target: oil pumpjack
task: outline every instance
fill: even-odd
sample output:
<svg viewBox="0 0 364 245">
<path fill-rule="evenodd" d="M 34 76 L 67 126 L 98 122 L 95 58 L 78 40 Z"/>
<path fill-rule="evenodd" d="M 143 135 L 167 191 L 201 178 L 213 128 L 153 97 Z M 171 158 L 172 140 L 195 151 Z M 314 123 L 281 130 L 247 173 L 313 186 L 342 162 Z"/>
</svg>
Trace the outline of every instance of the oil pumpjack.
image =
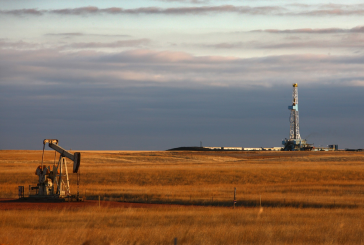
<svg viewBox="0 0 364 245">
<path fill-rule="evenodd" d="M 299 130 L 299 121 L 298 100 L 298 84 L 294 82 L 293 86 L 292 101 L 292 105 L 287 107 L 290 111 L 290 138 L 288 139 L 283 140 L 282 143 L 284 146 L 284 150 L 287 151 L 311 150 L 313 148 L 312 145 L 308 144 L 306 140 L 301 138 Z"/>
<path fill-rule="evenodd" d="M 79 168 L 80 166 L 81 156 L 80 152 L 76 152 L 73 154 L 59 146 L 57 139 L 45 139 L 43 142 L 43 146 L 42 163 L 36 169 L 35 173 L 38 177 L 38 181 L 37 186 L 29 186 L 29 198 L 32 199 L 43 200 L 76 201 L 83 201 L 83 199 L 79 197 L 79 191 L 80 173 Z M 77 195 L 71 195 L 66 159 L 72 160 L 73 164 L 73 173 L 77 173 Z M 44 154 L 45 146 L 48 142 L 49 147 L 55 150 L 55 157 L 57 151 L 60 155 L 58 162 L 57 163 L 55 158 L 53 166 L 47 166 L 43 164 L 44 158 Z M 19 186 L 19 198 L 21 195 L 21 188 L 24 192 L 24 187 Z M 32 195 L 30 194 L 31 190 L 35 190 L 37 192 Z M 22 193 L 23 198 L 24 197 L 24 193 Z"/>
</svg>

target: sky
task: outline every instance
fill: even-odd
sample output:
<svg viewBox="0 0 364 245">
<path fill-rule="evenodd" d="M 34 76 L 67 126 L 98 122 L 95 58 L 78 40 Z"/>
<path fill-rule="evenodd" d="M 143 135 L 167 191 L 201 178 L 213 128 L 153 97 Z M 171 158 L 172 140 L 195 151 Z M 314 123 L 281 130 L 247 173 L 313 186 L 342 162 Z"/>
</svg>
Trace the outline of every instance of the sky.
<svg viewBox="0 0 364 245">
<path fill-rule="evenodd" d="M 364 4 L 357 0 L 338 1 L 284 0 L 168 0 L 118 1 L 21 1 L 0 0 L 0 149 L 41 149 L 44 138 L 56 138 L 65 149 L 89 150 L 162 150 L 182 146 L 197 146 L 202 142 L 203 146 L 280 147 L 282 139 L 289 137 L 289 106 L 292 102 L 292 83 L 298 83 L 301 136 L 316 146 L 338 144 L 340 148 L 364 148 L 363 114 L 364 95 Z"/>
</svg>

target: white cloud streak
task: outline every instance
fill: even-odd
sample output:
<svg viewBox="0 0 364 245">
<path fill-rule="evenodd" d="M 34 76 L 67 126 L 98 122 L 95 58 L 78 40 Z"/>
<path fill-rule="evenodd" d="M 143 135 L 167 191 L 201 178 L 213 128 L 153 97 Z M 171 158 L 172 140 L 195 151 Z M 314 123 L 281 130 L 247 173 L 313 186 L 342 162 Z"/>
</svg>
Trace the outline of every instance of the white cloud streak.
<svg viewBox="0 0 364 245">
<path fill-rule="evenodd" d="M 71 43 L 69 44 L 64 46 L 64 48 L 72 48 L 81 49 L 100 48 L 111 48 L 130 47 L 136 47 L 143 46 L 150 43 L 150 39 L 135 39 L 133 40 L 125 40 L 113 42 L 106 43 L 104 42 L 89 42 Z"/>
<path fill-rule="evenodd" d="M 355 50 L 364 48 L 364 36 L 360 32 L 356 33 L 340 33 L 334 37 L 331 35 L 312 36 L 310 32 L 308 36 L 304 36 L 300 34 L 308 34 L 297 32 L 294 36 L 271 38 L 266 40 L 262 39 L 258 36 L 249 41 L 237 41 L 215 42 L 217 43 L 210 42 L 191 44 L 189 45 L 195 45 L 199 47 L 226 50 L 232 49 L 257 50 L 261 50 L 266 49 L 280 51 L 288 50 L 297 51 L 302 51 L 302 49 L 317 50 L 325 50 L 329 48 L 335 48 L 335 51 L 339 51 L 345 48 L 345 53 L 349 53 Z M 277 32 L 281 34 L 285 32 Z M 333 33 L 325 33 L 329 35 Z M 277 33 L 276 30 L 273 35 Z"/>
<path fill-rule="evenodd" d="M 288 34 L 326 34 L 345 33 L 364 33 L 364 26 L 358 26 L 350 29 L 336 28 L 322 28 L 314 29 L 310 28 L 292 29 L 281 30 L 279 29 L 274 29 L 256 30 L 251 31 L 253 32 L 261 32 L 274 33 L 281 34 L 279 33 Z"/>
<path fill-rule="evenodd" d="M 113 48 L 136 47 L 143 47 L 151 42 L 149 39 L 144 38 L 142 39 L 137 39 L 121 40 L 113 42 L 70 42 L 66 44 L 48 43 L 40 44 L 42 43 L 33 43 L 21 41 L 13 42 L 0 39 L 0 48 L 5 48 L 19 50 L 26 50 L 43 49 L 47 47 L 60 50 L 75 49 L 93 49 L 108 48 L 115 49 Z"/>
<path fill-rule="evenodd" d="M 66 32 L 64 33 L 48 33 L 44 35 L 47 36 L 73 36 L 77 37 L 86 36 L 106 37 L 131 37 L 130 35 L 122 34 L 113 34 L 115 35 L 109 34 L 98 34 L 92 33 L 74 32 Z"/>
<path fill-rule="evenodd" d="M 165 2 L 176 2 L 185 3 L 200 4 L 204 4 L 212 2 L 209 0 L 160 0 L 158 1 Z"/>
</svg>

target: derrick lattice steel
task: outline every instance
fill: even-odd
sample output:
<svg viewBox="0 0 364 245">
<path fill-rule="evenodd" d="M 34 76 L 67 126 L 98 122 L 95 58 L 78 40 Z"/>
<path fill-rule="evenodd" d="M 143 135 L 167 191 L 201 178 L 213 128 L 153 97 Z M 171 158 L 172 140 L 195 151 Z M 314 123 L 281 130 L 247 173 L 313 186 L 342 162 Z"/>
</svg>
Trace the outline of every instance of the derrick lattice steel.
<svg viewBox="0 0 364 245">
<path fill-rule="evenodd" d="M 312 144 L 307 144 L 307 142 L 305 139 L 301 139 L 299 127 L 299 120 L 298 99 L 298 86 L 296 82 L 293 86 L 292 101 L 292 105 L 288 106 L 288 108 L 290 111 L 290 135 L 288 140 L 287 138 L 281 142 L 284 146 L 283 150 L 288 151 L 293 151 L 310 150 L 314 149 Z"/>
<path fill-rule="evenodd" d="M 292 104 L 293 105 L 287 108 L 291 110 L 290 119 L 290 139 L 301 139 L 300 133 L 299 130 L 299 120 L 298 101 L 298 86 L 296 82 L 295 84 L 293 84 Z"/>
</svg>

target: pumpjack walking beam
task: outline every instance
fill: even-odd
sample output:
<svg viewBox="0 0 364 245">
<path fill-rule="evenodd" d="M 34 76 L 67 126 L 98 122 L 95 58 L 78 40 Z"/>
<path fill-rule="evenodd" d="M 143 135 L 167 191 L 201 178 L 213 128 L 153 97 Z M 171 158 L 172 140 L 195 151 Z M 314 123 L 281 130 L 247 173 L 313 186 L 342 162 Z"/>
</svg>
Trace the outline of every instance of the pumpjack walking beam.
<svg viewBox="0 0 364 245">
<path fill-rule="evenodd" d="M 81 156 L 80 152 L 76 152 L 73 154 L 64 149 L 58 145 L 58 140 L 46 139 L 43 142 L 44 146 L 47 142 L 48 144 L 48 146 L 53 149 L 59 153 L 60 153 L 61 157 L 65 157 L 69 159 L 74 162 L 73 167 L 73 173 L 77 173 L 80 165 Z"/>
</svg>

